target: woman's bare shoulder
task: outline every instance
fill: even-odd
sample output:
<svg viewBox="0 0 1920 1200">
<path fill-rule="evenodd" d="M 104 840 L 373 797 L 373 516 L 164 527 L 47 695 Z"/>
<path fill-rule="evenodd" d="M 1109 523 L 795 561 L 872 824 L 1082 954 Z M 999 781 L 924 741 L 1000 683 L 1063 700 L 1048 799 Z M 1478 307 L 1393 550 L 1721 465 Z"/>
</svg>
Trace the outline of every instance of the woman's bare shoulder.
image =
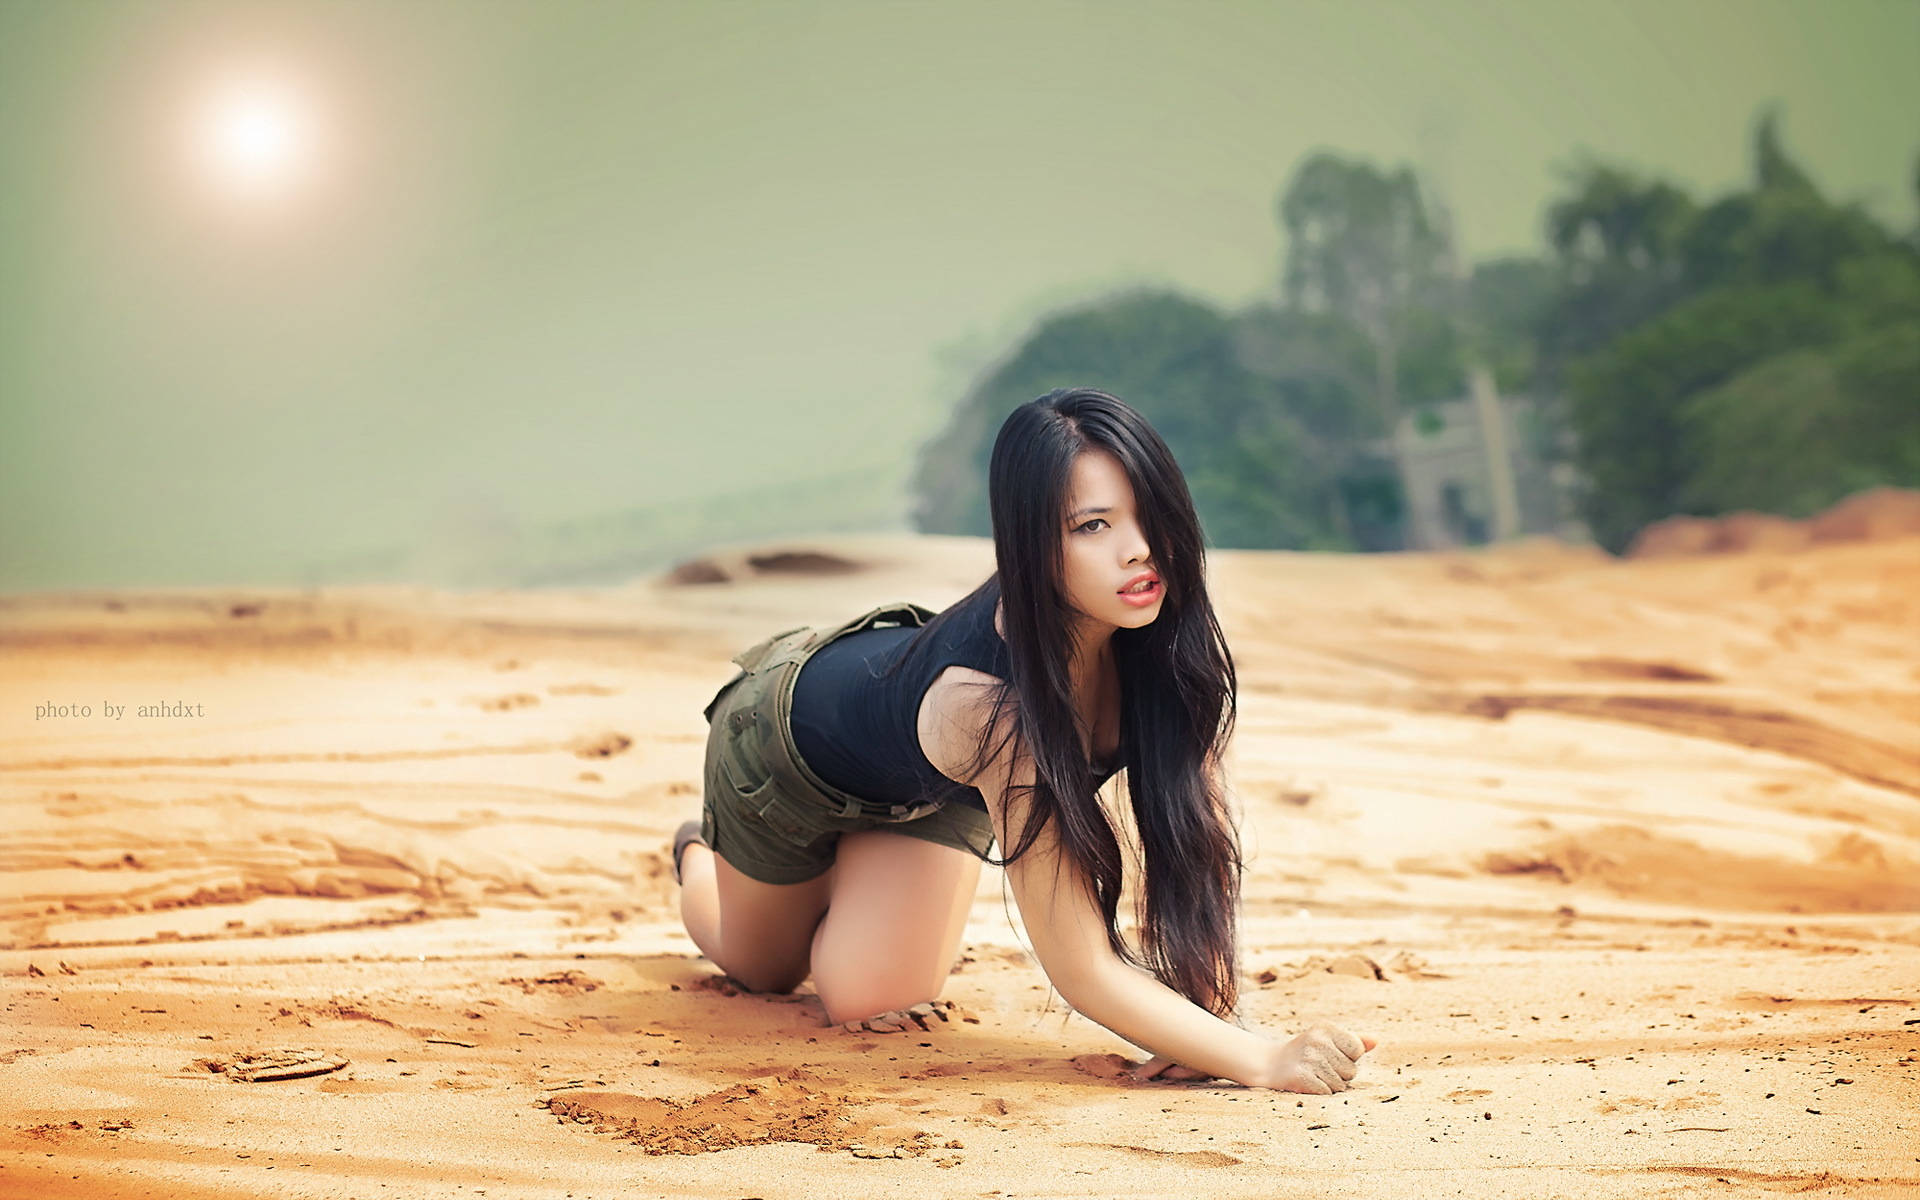
<svg viewBox="0 0 1920 1200">
<path fill-rule="evenodd" d="M 997 676 L 958 664 L 946 667 L 928 688 L 922 700 L 916 726 L 923 752 L 931 764 L 945 776 L 957 782 L 971 784 L 969 770 L 978 751 L 981 733 L 992 712 L 993 697 L 1002 682 Z"/>
</svg>

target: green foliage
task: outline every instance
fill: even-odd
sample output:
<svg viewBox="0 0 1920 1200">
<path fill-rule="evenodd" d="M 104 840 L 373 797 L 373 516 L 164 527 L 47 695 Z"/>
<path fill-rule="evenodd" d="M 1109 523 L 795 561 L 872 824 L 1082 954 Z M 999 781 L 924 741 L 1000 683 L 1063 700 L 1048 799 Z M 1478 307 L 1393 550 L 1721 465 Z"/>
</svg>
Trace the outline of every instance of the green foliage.
<svg viewBox="0 0 1920 1200">
<path fill-rule="evenodd" d="M 1283 394 L 1285 407 L 1314 439 L 1323 444 L 1380 436 L 1387 427 L 1370 400 L 1374 382 L 1374 352 L 1363 332 L 1349 319 L 1333 312 L 1314 312 L 1268 304 L 1255 304 L 1232 317 L 1235 357 L 1247 371 L 1268 382 Z"/>
<path fill-rule="evenodd" d="M 1858 328 L 1866 329 L 1920 318 L 1920 254 L 1903 252 L 1845 261 L 1835 272 L 1838 299 Z"/>
<path fill-rule="evenodd" d="M 1500 392 L 1535 390 L 1540 354 L 1541 326 L 1556 293 L 1560 277 L 1552 264 L 1536 258 L 1509 256 L 1476 265 L 1467 286 L 1466 303 L 1472 315 L 1475 336 L 1473 348 L 1483 355 Z"/>
<path fill-rule="evenodd" d="M 1718 384 L 1778 352 L 1832 342 L 1844 326 L 1830 299 L 1809 284 L 1794 284 L 1759 290 L 1725 289 L 1694 298 L 1618 339 L 1606 349 L 1576 363 L 1570 372 L 1570 412 L 1580 438 L 1580 460 L 1589 481 L 1585 515 L 1597 541 L 1611 549 L 1621 549 L 1641 525 L 1678 511 L 1692 462 L 1692 447 L 1683 443 L 1676 414 L 1690 395 Z"/>
<path fill-rule="evenodd" d="M 1543 302 L 1537 327 L 1540 356 L 1535 384 L 1548 392 L 1560 389 L 1565 365 L 1666 309 L 1685 294 L 1681 245 L 1699 210 L 1693 199 L 1672 185 L 1643 178 L 1627 169 L 1586 158 L 1560 171 L 1569 191 L 1550 205 L 1544 223 L 1548 242 L 1555 252 L 1556 287 Z"/>
<path fill-rule="evenodd" d="M 1920 322 L 1909 322 L 1858 335 L 1830 349 L 1810 349 L 1772 356 L 1722 385 L 1689 398 L 1679 413 L 1686 443 L 1696 455 L 1680 498 L 1683 509 L 1704 512 L 1757 509 L 1807 518 L 1852 492 L 1877 485 L 1920 486 Z"/>
<path fill-rule="evenodd" d="M 1681 238 L 1694 219 L 1697 205 L 1683 191 L 1663 181 L 1643 179 L 1633 171 L 1586 157 L 1560 171 L 1568 192 L 1550 205 L 1545 221 L 1546 238 L 1576 281 L 1583 281 L 1608 268 L 1660 274 L 1672 272 Z"/>
<path fill-rule="evenodd" d="M 1352 317 L 1372 334 L 1379 323 L 1392 323 L 1398 312 L 1439 276 L 1444 244 L 1424 205 L 1417 179 L 1409 167 L 1385 172 L 1367 163 L 1323 151 L 1309 158 L 1296 172 L 1279 205 L 1280 222 L 1289 239 L 1282 291 L 1289 307 L 1333 311 Z"/>
<path fill-rule="evenodd" d="M 1448 244 L 1410 168 L 1384 171 L 1367 162 L 1322 152 L 1309 157 L 1295 173 L 1280 202 L 1279 218 L 1288 240 L 1281 290 L 1288 309 L 1331 313 L 1345 318 L 1365 335 L 1374 352 L 1373 401 L 1389 429 L 1404 402 L 1421 403 L 1458 386 L 1460 372 L 1458 334 L 1449 307 L 1451 284 L 1446 275 Z"/>
<path fill-rule="evenodd" d="M 1570 426 L 1588 523 L 1600 544 L 1620 550 L 1643 524 L 1676 513 L 1751 508 L 1803 516 L 1856 489 L 1882 483 L 1920 486 L 1920 229 L 1898 238 L 1856 204 L 1830 202 L 1784 148 L 1776 113 L 1765 112 L 1753 129 L 1751 187 L 1702 205 L 1675 185 L 1588 157 L 1565 169 L 1566 188 L 1543 216 L 1551 258 L 1513 257 L 1480 264 L 1465 278 L 1451 268 L 1447 215 L 1429 205 L 1413 173 L 1320 152 L 1299 165 L 1278 203 L 1288 241 L 1280 301 L 1230 314 L 1162 290 L 1122 294 L 1046 319 L 971 391 L 918 464 L 916 522 L 928 532 L 989 533 L 984 487 L 990 443 L 1007 410 L 1055 387 L 1089 383 L 1128 398 L 1162 431 L 1185 470 L 1210 538 L 1219 546 L 1331 549 L 1399 547 L 1402 503 L 1398 464 L 1379 449 L 1400 416 L 1460 395 L 1468 361 L 1487 364 L 1500 391 L 1526 390 L 1539 404 L 1526 440 L 1537 452 L 1559 456 Z"/>
<path fill-rule="evenodd" d="M 1118 395 L 1140 410 L 1166 439 L 1185 472 L 1208 537 L 1221 546 L 1296 548 L 1327 544 L 1332 535 L 1315 492 L 1325 486 L 1325 473 L 1306 452 L 1310 440 L 1302 422 L 1285 409 L 1285 390 L 1251 372 L 1239 361 L 1234 321 L 1206 305 L 1165 291 L 1136 291 L 1096 302 L 1046 320 L 966 397 L 948 428 L 924 450 L 916 480 L 916 526 L 923 531 L 987 535 L 991 532 L 985 489 L 992 440 L 1008 411 L 1058 386 L 1096 386 Z"/>
<path fill-rule="evenodd" d="M 1416 410 L 1460 396 L 1466 387 L 1464 356 L 1466 334 L 1456 314 L 1443 309 L 1423 305 L 1410 308 L 1404 316 L 1400 346 L 1395 357 L 1396 383 L 1395 393 L 1400 411 Z"/>
<path fill-rule="evenodd" d="M 1243 367 L 1273 391 L 1266 413 L 1298 430 L 1308 452 L 1299 473 L 1295 504 L 1306 519 L 1301 524 L 1298 548 L 1320 550 L 1396 548 L 1400 545 L 1400 489 L 1392 463 L 1368 449 L 1387 434 L 1388 423 L 1377 401 L 1375 378 L 1378 360 L 1373 344 L 1355 322 L 1340 314 L 1263 304 L 1249 307 L 1234 318 L 1236 354 Z M 1421 374 L 1430 369 L 1420 354 L 1400 357 L 1400 392 L 1424 390 Z"/>
<path fill-rule="evenodd" d="M 1818 191 L 1811 179 L 1786 153 L 1780 137 L 1778 106 L 1771 106 L 1756 120 L 1754 138 L 1754 169 L 1756 190 L 1763 193 L 1796 193 L 1804 196 L 1817 197 Z"/>
<path fill-rule="evenodd" d="M 1377 354 L 1370 340 L 1352 319 L 1337 313 L 1255 304 L 1234 317 L 1236 353 L 1244 368 L 1277 387 L 1283 393 L 1283 407 L 1297 418 L 1325 452 L 1329 447 L 1386 437 L 1391 427 L 1388 413 L 1377 403 Z M 1422 404 L 1456 395 L 1460 384 L 1459 341 L 1457 331 L 1436 313 L 1424 311 L 1408 322 L 1407 345 L 1395 359 L 1396 377 L 1395 393 L 1409 403 Z"/>
<path fill-rule="evenodd" d="M 1833 206 L 1813 192 L 1797 190 L 1757 191 L 1730 196 L 1706 208 L 1687 233 L 1682 250 L 1690 283 L 1701 288 L 1739 284 L 1760 286 L 1802 280 L 1835 287 L 1840 266 L 1853 259 L 1888 253 L 1895 241 L 1857 205 Z"/>
<path fill-rule="evenodd" d="M 1920 319 L 1920 257 L 1857 206 L 1828 202 L 1782 147 L 1776 117 L 1768 112 L 1756 123 L 1753 186 L 1698 209 L 1619 169 L 1591 165 L 1575 179 L 1581 190 L 1556 202 L 1549 217 L 1563 282 L 1540 327 L 1545 379 L 1563 378 L 1587 489 L 1584 514 L 1600 543 L 1617 551 L 1646 523 L 1677 512 L 1710 515 L 1742 507 L 1802 516 L 1858 488 L 1913 479 L 1913 413 L 1920 412 L 1910 353 L 1901 345 Z"/>
<path fill-rule="evenodd" d="M 1463 391 L 1468 355 L 1487 355 L 1486 342 L 1500 334 L 1482 327 L 1457 276 L 1448 213 L 1425 197 L 1411 168 L 1386 169 L 1325 151 L 1308 158 L 1295 173 L 1281 199 L 1278 213 L 1288 241 L 1281 293 L 1289 310 L 1337 315 L 1363 335 L 1371 351 L 1371 385 L 1353 399 L 1368 404 L 1378 436 L 1390 434 L 1408 410 L 1418 413 Z M 1332 456 L 1339 468 L 1328 489 L 1330 517 L 1341 541 L 1369 548 L 1399 548 L 1405 543 L 1400 521 L 1404 466 L 1397 457 L 1364 462 L 1369 453 L 1361 444 L 1348 440 Z M 1383 472 L 1393 477 L 1391 503 L 1379 502 Z"/>
</svg>

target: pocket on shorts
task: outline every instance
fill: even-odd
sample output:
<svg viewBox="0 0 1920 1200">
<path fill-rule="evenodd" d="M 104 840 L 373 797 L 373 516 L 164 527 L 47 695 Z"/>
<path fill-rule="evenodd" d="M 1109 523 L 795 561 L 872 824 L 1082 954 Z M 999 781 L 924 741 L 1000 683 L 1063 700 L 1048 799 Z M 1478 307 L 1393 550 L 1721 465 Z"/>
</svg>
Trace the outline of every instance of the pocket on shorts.
<svg viewBox="0 0 1920 1200">
<path fill-rule="evenodd" d="M 762 793 L 771 782 L 772 771 L 759 747 L 759 732 L 755 727 L 756 717 L 750 710 L 737 708 L 725 715 L 724 726 L 715 733 L 721 740 L 719 750 L 721 774 L 737 800 L 748 801 Z"/>
<path fill-rule="evenodd" d="M 769 829 L 790 843 L 802 847 L 811 846 L 829 831 L 805 819 L 804 811 L 797 802 L 778 787 L 770 783 L 748 803 L 752 814 Z"/>
<path fill-rule="evenodd" d="M 805 820 L 806 812 L 783 790 L 760 750 L 758 733 L 749 719 L 728 730 L 721 749 L 721 775 L 732 794 L 731 801 L 734 811 L 744 820 L 758 822 L 784 840 L 796 845 L 809 845 L 826 832 L 824 828 Z"/>
</svg>

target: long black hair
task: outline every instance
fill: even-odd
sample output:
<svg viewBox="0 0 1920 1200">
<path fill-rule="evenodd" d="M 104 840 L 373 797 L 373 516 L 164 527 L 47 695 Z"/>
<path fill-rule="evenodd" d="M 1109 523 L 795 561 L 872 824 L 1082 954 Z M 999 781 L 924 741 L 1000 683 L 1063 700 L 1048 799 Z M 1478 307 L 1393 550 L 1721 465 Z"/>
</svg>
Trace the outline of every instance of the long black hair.
<svg viewBox="0 0 1920 1200">
<path fill-rule="evenodd" d="M 1243 863 L 1219 763 L 1234 726 L 1237 686 L 1233 662 L 1205 585 L 1203 535 L 1183 474 L 1162 438 L 1138 411 L 1106 392 L 1077 387 L 1048 393 L 1015 409 L 1002 423 L 989 460 L 989 491 L 996 573 L 921 628 L 897 666 L 936 646 L 952 620 L 990 619 L 993 605 L 1000 603 L 1011 670 L 988 697 L 992 717 L 984 722 L 969 777 L 977 778 L 1015 736 L 1035 769 L 1027 815 L 1010 854 L 993 864 L 1003 866 L 1026 853 L 1051 821 L 1062 850 L 1090 883 L 1114 953 L 1223 1019 L 1237 1009 L 1236 925 Z M 1070 668 L 1076 619 L 1063 579 L 1066 508 L 1074 459 L 1093 448 L 1116 457 L 1131 484 L 1153 563 L 1165 587 L 1159 614 L 1145 627 L 1114 629 L 1111 640 L 1122 693 L 1121 758 L 1146 883 L 1139 895 L 1140 954 L 1135 954 L 1118 932 L 1117 911 L 1126 874 L 1118 835 L 1096 795 L 1098 780 L 1078 734 Z"/>
</svg>

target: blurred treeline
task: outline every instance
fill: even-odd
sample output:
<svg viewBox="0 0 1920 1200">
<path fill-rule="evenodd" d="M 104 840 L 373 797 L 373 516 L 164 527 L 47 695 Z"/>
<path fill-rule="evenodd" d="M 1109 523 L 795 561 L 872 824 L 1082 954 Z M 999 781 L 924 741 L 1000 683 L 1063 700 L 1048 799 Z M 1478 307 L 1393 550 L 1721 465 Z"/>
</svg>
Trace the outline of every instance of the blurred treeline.
<svg viewBox="0 0 1920 1200">
<path fill-rule="evenodd" d="M 1301 163 L 1277 200 L 1285 262 L 1272 299 L 1233 313 L 1164 289 L 1127 292 L 1048 317 L 976 382 L 917 463 L 915 525 L 924 532 L 990 534 L 984 485 L 990 444 L 1006 411 L 1057 386 L 1091 385 L 1120 395 L 1154 421 L 1185 468 L 1210 541 L 1221 547 L 1355 550 L 1409 547 L 1400 428 L 1420 429 L 1437 405 L 1477 394 L 1527 396 L 1535 419 L 1522 452 L 1573 463 L 1578 508 L 1597 543 L 1618 553 L 1641 526 L 1676 512 L 1707 516 L 1746 508 L 1801 518 L 1865 486 L 1920 486 L 1920 229 L 1888 230 L 1857 204 L 1828 199 L 1782 147 L 1776 112 L 1755 120 L 1750 185 L 1712 200 L 1589 155 L 1562 168 L 1562 187 L 1542 217 L 1547 253 L 1461 264 L 1445 203 L 1407 165 L 1388 170 L 1325 151 Z"/>
</svg>

